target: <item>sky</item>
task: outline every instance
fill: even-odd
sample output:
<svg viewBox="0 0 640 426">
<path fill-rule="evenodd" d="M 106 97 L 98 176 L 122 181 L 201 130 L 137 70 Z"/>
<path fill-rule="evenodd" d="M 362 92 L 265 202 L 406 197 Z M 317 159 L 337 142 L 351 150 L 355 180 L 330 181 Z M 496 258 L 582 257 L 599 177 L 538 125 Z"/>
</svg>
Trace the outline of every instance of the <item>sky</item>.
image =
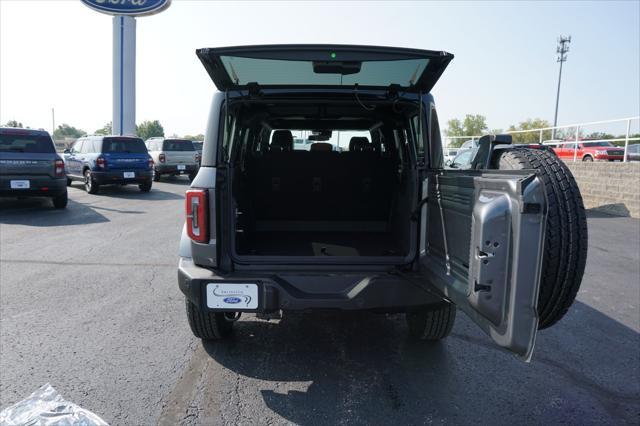
<svg viewBox="0 0 640 426">
<path fill-rule="evenodd" d="M 573 36 L 563 73 L 558 124 L 606 120 L 640 115 L 640 1 L 564 2 L 316 2 L 228 2 L 173 0 L 171 7 L 157 15 L 137 18 L 137 122 L 158 119 L 167 133 L 180 135 L 204 133 L 211 96 L 216 89 L 194 53 L 196 48 L 254 44 L 315 43 L 381 45 L 450 51 L 455 57 L 433 91 L 441 122 L 471 114 L 483 114 L 490 129 L 503 128 L 532 117 L 553 121 L 558 73 L 555 48 L 559 34 Z M 91 133 L 112 119 L 112 17 L 88 9 L 78 0 L 0 0 L 0 124 L 14 119 L 34 128 L 52 129 L 51 108 L 55 108 L 56 124 L 67 123 Z M 606 131 L 624 133 L 624 123 L 607 126 Z"/>
</svg>

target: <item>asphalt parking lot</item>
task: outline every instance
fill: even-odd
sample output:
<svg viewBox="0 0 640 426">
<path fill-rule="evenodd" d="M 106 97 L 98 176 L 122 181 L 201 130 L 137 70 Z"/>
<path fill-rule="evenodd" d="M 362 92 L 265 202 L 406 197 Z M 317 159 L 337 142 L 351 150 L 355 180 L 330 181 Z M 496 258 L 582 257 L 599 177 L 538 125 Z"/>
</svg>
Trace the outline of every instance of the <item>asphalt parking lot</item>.
<svg viewBox="0 0 640 426">
<path fill-rule="evenodd" d="M 570 313 L 558 325 L 539 334 L 532 362 L 527 364 L 496 348 L 460 313 L 451 337 L 438 344 L 420 344 L 409 341 L 402 316 L 384 316 L 366 313 L 285 315 L 282 320 L 266 322 L 244 315 L 231 341 L 204 345 L 191 336 L 184 311 L 184 302 L 176 282 L 177 248 L 183 220 L 183 194 L 189 182 L 184 177 L 155 183 L 152 192 L 144 195 L 135 187 L 104 188 L 100 195 L 88 195 L 75 182 L 66 211 L 53 210 L 48 201 L 0 199 L 0 409 L 20 400 L 49 381 L 64 397 L 91 410 L 113 424 L 433 424 L 602 424 L 639 423 L 640 415 L 640 220 L 589 214 L 589 257 L 583 286 Z"/>
</svg>

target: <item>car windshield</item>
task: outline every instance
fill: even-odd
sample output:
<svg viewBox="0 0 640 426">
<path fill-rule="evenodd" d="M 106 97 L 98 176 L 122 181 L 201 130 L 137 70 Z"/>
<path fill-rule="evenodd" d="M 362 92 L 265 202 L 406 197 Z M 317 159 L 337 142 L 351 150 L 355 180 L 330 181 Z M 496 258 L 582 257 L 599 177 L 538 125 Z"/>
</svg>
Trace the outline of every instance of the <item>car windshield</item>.
<svg viewBox="0 0 640 426">
<path fill-rule="evenodd" d="M 12 134 L 0 133 L 0 152 L 14 152 L 37 153 L 54 153 L 55 149 L 51 138 L 47 135 L 37 134 L 39 135 L 17 134 Z"/>
<path fill-rule="evenodd" d="M 105 138 L 103 142 L 102 149 L 102 153 L 146 153 L 147 149 L 142 139 L 136 138 Z"/>
<path fill-rule="evenodd" d="M 163 145 L 163 151 L 195 151 L 194 145 L 190 140 L 186 140 L 166 139 Z"/>
<path fill-rule="evenodd" d="M 601 146 L 608 147 L 612 147 L 614 146 L 612 143 L 604 141 L 596 141 L 594 142 L 584 142 L 581 144 L 585 147 L 597 147 Z"/>
</svg>

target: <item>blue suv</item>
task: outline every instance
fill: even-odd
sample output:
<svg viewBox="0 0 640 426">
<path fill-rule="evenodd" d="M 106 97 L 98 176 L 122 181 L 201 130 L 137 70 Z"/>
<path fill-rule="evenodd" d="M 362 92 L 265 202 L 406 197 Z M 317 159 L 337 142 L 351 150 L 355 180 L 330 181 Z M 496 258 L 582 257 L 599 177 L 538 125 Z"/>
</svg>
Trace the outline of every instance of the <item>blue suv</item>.
<svg viewBox="0 0 640 426">
<path fill-rule="evenodd" d="M 67 176 L 67 185 L 71 185 L 73 180 L 83 180 L 87 193 L 96 194 L 102 185 L 115 184 L 125 184 L 136 183 L 142 192 L 150 192 L 152 185 L 152 178 L 153 162 L 142 139 L 134 137 L 118 136 L 88 136 L 78 139 L 70 149 L 64 151 L 64 159 Z"/>
</svg>

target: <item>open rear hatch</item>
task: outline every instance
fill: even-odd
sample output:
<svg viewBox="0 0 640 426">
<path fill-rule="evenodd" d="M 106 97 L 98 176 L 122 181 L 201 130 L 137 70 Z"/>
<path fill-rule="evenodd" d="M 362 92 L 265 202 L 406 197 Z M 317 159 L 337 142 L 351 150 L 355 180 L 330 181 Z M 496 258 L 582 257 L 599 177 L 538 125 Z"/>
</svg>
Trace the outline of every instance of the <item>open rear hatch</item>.
<svg viewBox="0 0 640 426">
<path fill-rule="evenodd" d="M 286 87 L 309 88 L 358 87 L 365 89 L 386 89 L 393 85 L 406 92 L 429 92 L 443 73 L 449 62 L 453 59 L 453 55 L 447 52 L 389 47 L 341 45 L 264 45 L 198 49 L 196 52 L 219 91 L 246 89 L 256 85 L 262 88 L 281 88 Z"/>
</svg>

